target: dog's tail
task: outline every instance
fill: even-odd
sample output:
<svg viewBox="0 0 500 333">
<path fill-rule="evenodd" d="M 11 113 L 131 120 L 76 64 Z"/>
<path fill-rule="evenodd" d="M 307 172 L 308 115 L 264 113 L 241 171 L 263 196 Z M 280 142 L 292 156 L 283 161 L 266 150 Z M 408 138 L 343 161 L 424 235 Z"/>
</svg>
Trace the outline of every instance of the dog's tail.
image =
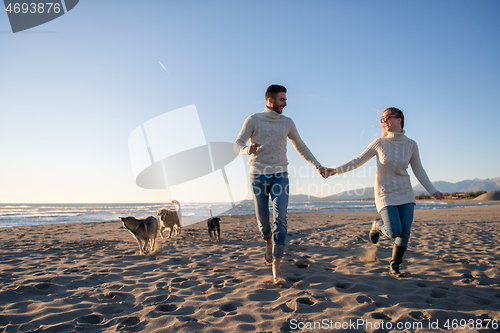
<svg viewBox="0 0 500 333">
<path fill-rule="evenodd" d="M 176 200 L 174 200 L 170 201 L 176 205 L 176 211 L 181 211 L 181 207 L 179 202 Z"/>
<path fill-rule="evenodd" d="M 180 203 L 176 200 L 174 200 L 170 201 L 176 205 L 176 211 L 179 219 L 179 223 L 182 225 L 182 218 L 181 207 Z"/>
</svg>

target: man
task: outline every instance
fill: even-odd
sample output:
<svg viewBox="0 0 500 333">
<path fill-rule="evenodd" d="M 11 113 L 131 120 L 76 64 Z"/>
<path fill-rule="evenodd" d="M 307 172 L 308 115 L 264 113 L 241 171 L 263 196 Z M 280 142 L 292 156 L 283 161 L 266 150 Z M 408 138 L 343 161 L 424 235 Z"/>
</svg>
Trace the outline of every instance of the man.
<svg viewBox="0 0 500 333">
<path fill-rule="evenodd" d="M 321 166 L 306 145 L 301 139 L 293 121 L 282 114 L 284 108 L 287 104 L 286 88 L 279 85 L 270 85 L 267 90 L 265 96 L 267 104 L 263 112 L 254 114 L 247 118 L 235 142 L 236 148 L 240 154 L 251 155 L 249 160 L 250 170 L 250 177 L 254 198 L 256 217 L 261 236 L 266 242 L 265 260 L 272 265 L 274 284 L 283 284 L 285 280 L 280 269 L 281 260 L 283 256 L 287 232 L 287 209 L 289 197 L 289 184 L 287 168 L 288 163 L 286 154 L 288 137 L 301 157 L 316 167 L 319 173 L 325 178 L 326 174 L 326 168 Z M 269 218 L 269 195 L 272 201 L 274 222 L 271 229 Z M 251 138 L 251 146 L 246 145 Z"/>
</svg>

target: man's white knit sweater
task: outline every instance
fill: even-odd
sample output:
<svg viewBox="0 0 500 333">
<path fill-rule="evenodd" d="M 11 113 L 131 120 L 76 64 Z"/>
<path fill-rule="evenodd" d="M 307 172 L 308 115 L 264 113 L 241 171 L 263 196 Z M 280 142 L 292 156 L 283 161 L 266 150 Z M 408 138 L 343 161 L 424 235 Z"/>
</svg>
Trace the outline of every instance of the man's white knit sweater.
<svg viewBox="0 0 500 333">
<path fill-rule="evenodd" d="M 270 174 L 287 171 L 288 160 L 286 155 L 287 149 L 287 137 L 288 137 L 301 157 L 313 165 L 318 168 L 320 165 L 306 145 L 301 139 L 299 135 L 293 120 L 266 107 L 264 111 L 252 115 L 247 118 L 236 140 L 235 144 L 240 154 L 249 154 L 249 148 L 246 144 L 250 138 L 252 143 L 262 144 L 256 153 L 251 155 L 248 163 L 250 166 L 250 174 Z"/>
<path fill-rule="evenodd" d="M 378 138 L 371 143 L 362 154 L 336 169 L 339 174 L 358 168 L 369 160 L 374 156 L 377 156 L 377 172 L 375 182 L 375 202 L 378 213 L 383 208 L 387 206 L 402 205 L 408 203 L 415 203 L 415 199 L 409 176 L 407 170 L 409 164 L 411 165 L 413 172 L 419 181 L 430 194 L 434 194 L 437 191 L 430 181 L 421 163 L 416 142 L 406 137 L 404 131 L 400 133 L 389 132 L 387 136 Z"/>
</svg>

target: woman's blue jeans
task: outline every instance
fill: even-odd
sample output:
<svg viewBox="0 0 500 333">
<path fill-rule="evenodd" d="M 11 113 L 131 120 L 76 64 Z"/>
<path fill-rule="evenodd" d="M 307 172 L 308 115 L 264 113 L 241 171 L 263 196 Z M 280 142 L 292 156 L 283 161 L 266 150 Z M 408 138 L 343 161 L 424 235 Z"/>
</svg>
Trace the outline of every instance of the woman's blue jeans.
<svg viewBox="0 0 500 333">
<path fill-rule="evenodd" d="M 256 217 L 261 237 L 266 241 L 272 238 L 273 244 L 273 257 L 283 257 L 285 244 L 287 233 L 287 209 L 289 198 L 289 181 L 287 171 L 274 174 L 251 174 L 250 178 L 254 197 Z M 269 201 L 269 197 L 271 198 L 273 215 L 274 221 L 271 228 L 270 222 Z"/>
<path fill-rule="evenodd" d="M 379 212 L 384 223 L 381 228 L 382 233 L 391 239 L 395 239 L 394 243 L 403 247 L 407 247 L 411 231 L 411 227 L 413 220 L 415 203 L 409 203 L 404 205 L 392 206 L 386 206 Z"/>
</svg>

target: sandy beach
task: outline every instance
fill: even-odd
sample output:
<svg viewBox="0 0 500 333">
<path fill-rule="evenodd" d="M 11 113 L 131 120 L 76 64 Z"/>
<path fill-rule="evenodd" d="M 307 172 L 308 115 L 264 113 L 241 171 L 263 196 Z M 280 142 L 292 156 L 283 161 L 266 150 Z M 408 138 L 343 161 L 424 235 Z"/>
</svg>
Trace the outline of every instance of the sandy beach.
<svg viewBox="0 0 500 333">
<path fill-rule="evenodd" d="M 142 332 L 253 332 L 326 331 L 371 332 L 406 331 L 433 332 L 454 329 L 466 331 L 500 331 L 500 204 L 490 206 L 416 211 L 409 247 L 402 268 L 408 277 L 401 279 L 390 276 L 388 270 L 391 242 L 384 236 L 376 246 L 368 242 L 368 231 L 377 213 L 306 213 L 288 214 L 289 237 L 282 268 L 287 281 L 282 287 L 272 284 L 271 269 L 264 261 L 264 242 L 259 238 L 254 215 L 223 217 L 221 223 L 221 242 L 209 240 L 205 222 L 183 228 L 181 236 L 163 240 L 158 235 L 156 252 L 140 257 L 137 244 L 129 232 L 121 228 L 121 222 L 68 224 L 0 229 L 0 311 L 0 332 L 110 332 L 119 331 Z"/>
</svg>

